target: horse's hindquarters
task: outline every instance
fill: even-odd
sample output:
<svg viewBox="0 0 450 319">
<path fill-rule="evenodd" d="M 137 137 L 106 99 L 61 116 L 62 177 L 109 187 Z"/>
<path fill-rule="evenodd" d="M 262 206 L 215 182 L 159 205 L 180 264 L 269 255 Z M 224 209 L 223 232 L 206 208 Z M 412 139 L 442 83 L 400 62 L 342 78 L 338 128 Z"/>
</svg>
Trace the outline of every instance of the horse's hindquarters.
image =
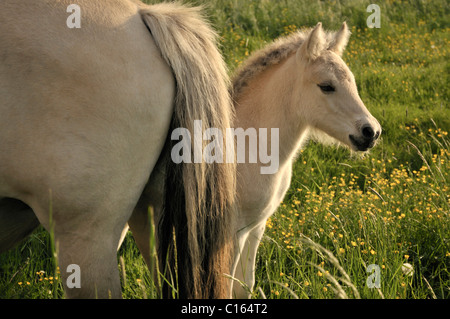
<svg viewBox="0 0 450 319">
<path fill-rule="evenodd" d="M 142 188 L 159 155 L 165 140 L 172 111 L 172 101 L 174 86 L 170 70 L 162 60 L 146 28 L 132 6 L 116 8 L 121 12 L 114 12 L 114 5 L 84 3 L 80 4 L 83 9 L 82 29 L 69 29 L 66 24 L 67 15 L 64 5 L 47 7 L 33 1 L 28 1 L 28 10 L 19 12 L 20 6 L 8 5 L 1 9 L 0 15 L 16 17 L 3 20 L 0 38 L 5 45 L 0 48 L 0 55 L 5 63 L 0 63 L 0 114 L 0 181 L 0 189 L 28 201 L 33 197 L 48 197 L 49 188 L 55 193 L 71 193 L 69 197 L 81 200 L 94 199 L 109 191 L 97 190 L 104 182 L 112 193 L 125 184 L 133 193 Z M 108 7 L 107 12 L 94 11 Z M 37 28 L 44 16 L 48 18 Z"/>
<path fill-rule="evenodd" d="M 2 25 L 0 32 L 0 123 L 0 197 L 15 197 L 31 207 L 42 224 L 49 229 L 49 215 L 51 211 L 56 235 L 61 252 L 71 250 L 59 259 L 62 264 L 80 264 L 92 257 L 113 260 L 120 234 L 135 205 L 164 145 L 172 113 L 174 82 L 171 71 L 162 59 L 134 5 L 125 1 L 77 1 L 82 9 L 82 28 L 69 29 L 66 24 L 68 3 L 56 2 L 49 5 L 43 2 L 29 0 L 20 2 L 5 0 L 0 3 L 0 18 Z M 92 282 L 97 281 L 95 271 L 102 272 L 102 265 L 90 260 L 82 270 L 91 269 Z"/>
</svg>

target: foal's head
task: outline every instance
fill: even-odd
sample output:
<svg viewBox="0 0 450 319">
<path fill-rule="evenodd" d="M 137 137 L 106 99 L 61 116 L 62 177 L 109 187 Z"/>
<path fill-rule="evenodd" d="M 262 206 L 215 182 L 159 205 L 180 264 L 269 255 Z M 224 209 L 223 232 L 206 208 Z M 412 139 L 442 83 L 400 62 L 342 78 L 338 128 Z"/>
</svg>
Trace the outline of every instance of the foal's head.
<svg viewBox="0 0 450 319">
<path fill-rule="evenodd" d="M 366 108 L 359 96 L 353 74 L 341 58 L 342 54 L 349 39 L 350 33 L 345 22 L 339 31 L 333 35 L 324 33 L 320 22 L 306 38 L 299 48 L 296 54 L 296 60 L 300 70 L 298 79 L 301 83 L 297 86 L 298 90 L 299 104 L 303 106 L 300 111 L 303 117 L 307 120 L 309 125 L 324 132 L 355 150 L 365 151 L 374 146 L 375 142 L 381 133 L 381 126 Z"/>
</svg>

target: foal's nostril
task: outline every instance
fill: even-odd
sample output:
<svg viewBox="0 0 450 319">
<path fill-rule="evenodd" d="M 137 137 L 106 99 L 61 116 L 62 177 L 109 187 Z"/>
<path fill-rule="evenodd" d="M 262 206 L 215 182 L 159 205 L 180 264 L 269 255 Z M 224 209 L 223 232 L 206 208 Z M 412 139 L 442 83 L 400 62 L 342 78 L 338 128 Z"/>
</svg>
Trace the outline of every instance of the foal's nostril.
<svg viewBox="0 0 450 319">
<path fill-rule="evenodd" d="M 362 128 L 362 134 L 364 138 L 369 139 L 373 139 L 375 135 L 375 133 L 373 129 L 370 125 L 364 125 Z"/>
</svg>

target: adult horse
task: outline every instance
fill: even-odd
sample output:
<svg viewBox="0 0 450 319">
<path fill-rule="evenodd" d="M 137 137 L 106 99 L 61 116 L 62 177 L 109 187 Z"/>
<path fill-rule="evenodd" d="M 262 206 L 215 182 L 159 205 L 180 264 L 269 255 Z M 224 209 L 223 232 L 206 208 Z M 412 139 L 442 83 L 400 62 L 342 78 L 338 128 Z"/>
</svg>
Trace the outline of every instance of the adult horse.
<svg viewBox="0 0 450 319">
<path fill-rule="evenodd" d="M 39 225 L 53 231 L 64 285 L 67 277 L 66 268 L 72 264 L 79 265 L 81 273 L 81 288 L 65 288 L 67 297 L 120 298 L 121 292 L 116 253 L 128 221 L 134 236 L 146 239 L 148 229 L 142 222 L 148 205 L 146 197 L 141 195 L 160 155 L 163 159 L 171 146 L 166 134 L 176 126 L 192 129 L 194 120 L 202 120 L 204 126 L 222 129 L 230 126 L 231 106 L 226 68 L 216 46 L 214 33 L 196 9 L 170 4 L 148 6 L 133 0 L 1 0 L 0 8 L 0 252 L 9 249 Z M 167 231 L 158 234 L 163 259 L 178 265 L 178 291 L 180 297 L 223 297 L 227 294 L 226 282 L 221 273 L 229 273 L 229 207 L 233 200 L 235 168 L 233 164 L 176 164 L 165 160 L 164 171 L 167 198 L 162 200 L 165 211 L 162 223 Z M 78 4 L 80 29 L 67 22 L 72 11 L 67 12 L 70 4 Z"/>
</svg>

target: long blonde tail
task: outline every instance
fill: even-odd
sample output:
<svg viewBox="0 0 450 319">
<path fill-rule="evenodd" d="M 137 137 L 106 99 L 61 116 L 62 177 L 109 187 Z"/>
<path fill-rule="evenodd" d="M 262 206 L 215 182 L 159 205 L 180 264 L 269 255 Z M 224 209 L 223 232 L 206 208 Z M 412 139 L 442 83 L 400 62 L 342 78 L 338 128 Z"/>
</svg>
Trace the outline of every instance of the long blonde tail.
<svg viewBox="0 0 450 319">
<path fill-rule="evenodd" d="M 199 9 L 171 3 L 164 3 L 143 8 L 140 13 L 163 57 L 172 70 L 176 81 L 175 107 L 166 148 L 167 162 L 165 188 L 164 215 L 159 227 L 159 256 L 163 269 L 177 275 L 179 298 L 228 298 L 228 280 L 222 275 L 230 273 L 230 261 L 233 235 L 232 230 L 233 215 L 231 210 L 235 194 L 235 164 L 217 163 L 185 163 L 175 164 L 170 158 L 170 151 L 175 143 L 169 139 L 173 129 L 183 127 L 194 133 L 194 120 L 202 120 L 202 131 L 207 128 L 218 128 L 225 136 L 225 128 L 231 127 L 232 115 L 232 105 L 228 91 L 229 81 L 225 64 L 216 45 L 216 34 L 204 20 Z"/>
</svg>

